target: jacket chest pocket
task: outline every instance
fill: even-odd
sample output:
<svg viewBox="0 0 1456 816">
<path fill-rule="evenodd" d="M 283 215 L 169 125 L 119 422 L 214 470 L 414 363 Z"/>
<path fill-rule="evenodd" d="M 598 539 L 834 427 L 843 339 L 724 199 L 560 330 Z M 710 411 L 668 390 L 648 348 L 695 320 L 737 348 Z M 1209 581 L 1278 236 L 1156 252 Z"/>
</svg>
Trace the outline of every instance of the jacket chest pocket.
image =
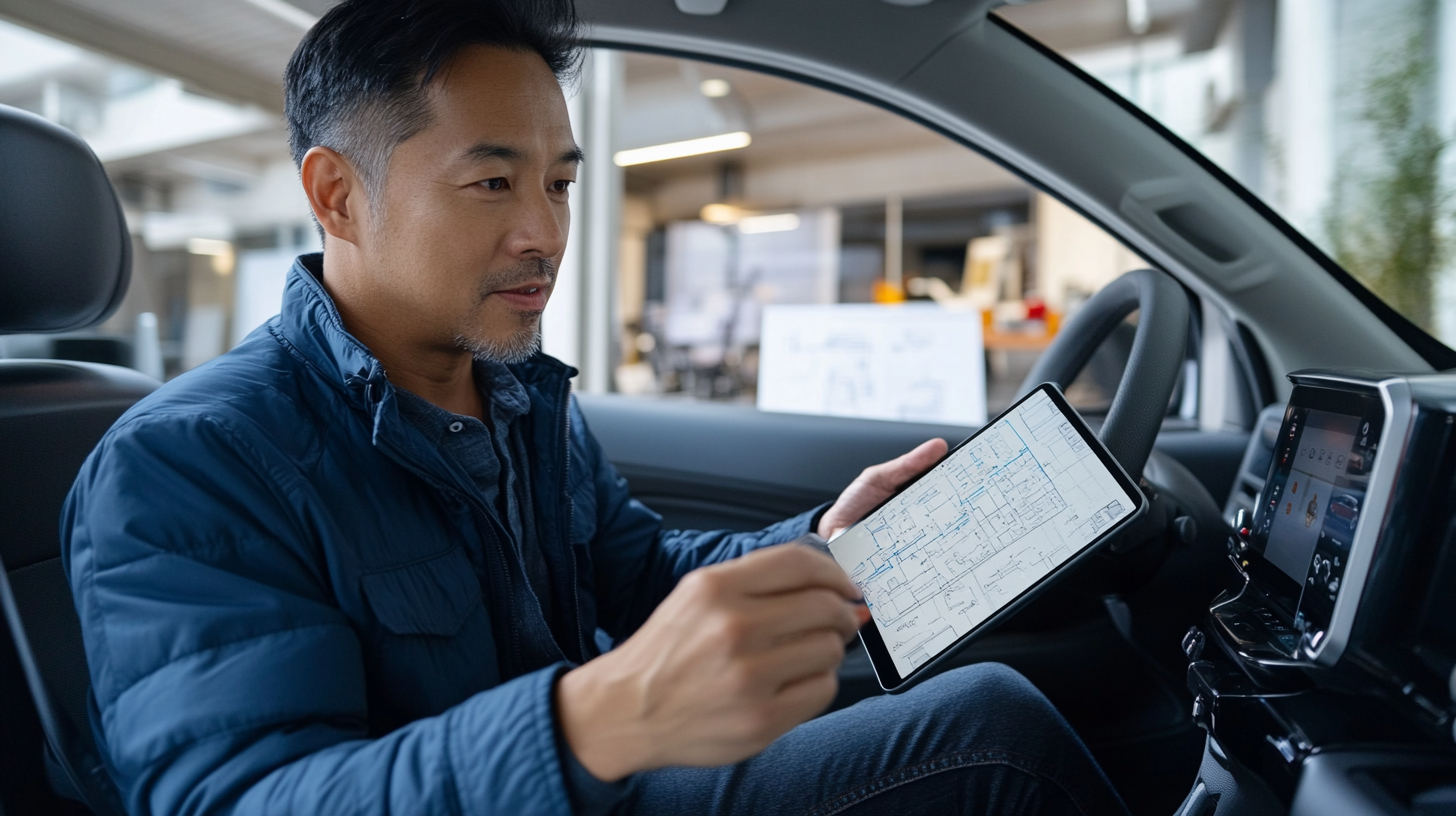
<svg viewBox="0 0 1456 816">
<path fill-rule="evenodd" d="M 477 574 L 464 550 L 459 546 L 437 556 L 361 577 L 363 593 L 378 625 L 366 643 L 366 662 L 370 668 L 371 722 L 380 733 L 418 718 L 436 715 L 500 681 L 495 640 Z"/>
<path fill-rule="evenodd" d="M 388 570 L 364 575 L 361 579 L 363 592 L 372 611 L 383 628 L 396 635 L 415 636 L 421 635 L 449 637 L 457 634 L 471 614 L 482 605 L 482 593 L 475 571 L 462 547 L 456 547 L 443 554 Z"/>
</svg>

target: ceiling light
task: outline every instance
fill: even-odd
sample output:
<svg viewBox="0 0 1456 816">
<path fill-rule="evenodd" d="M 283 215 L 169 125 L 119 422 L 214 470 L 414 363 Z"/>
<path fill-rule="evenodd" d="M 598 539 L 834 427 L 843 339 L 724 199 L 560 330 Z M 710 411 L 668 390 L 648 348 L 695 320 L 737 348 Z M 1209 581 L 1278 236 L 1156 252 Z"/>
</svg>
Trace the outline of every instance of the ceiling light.
<svg viewBox="0 0 1456 816">
<path fill-rule="evenodd" d="M 615 164 L 622 167 L 748 147 L 751 142 L 750 134 L 743 131 L 640 148 L 620 151 L 613 156 Z"/>
<path fill-rule="evenodd" d="M 283 0 L 245 0 L 250 4 L 268 13 L 305 31 L 310 29 L 317 22 L 318 17 Z"/>
<path fill-rule="evenodd" d="M 723 79 L 715 78 L 711 78 L 702 81 L 700 85 L 700 91 L 703 96 L 714 98 L 720 98 L 728 96 L 732 89 L 730 83 Z"/>
<path fill-rule="evenodd" d="M 798 229 L 800 225 L 800 217 L 794 213 L 782 213 L 784 214 L 762 215 L 743 218 L 737 225 L 740 232 L 746 234 L 752 234 L 791 231 Z"/>
<path fill-rule="evenodd" d="M 233 271 L 235 263 L 234 247 L 231 242 L 219 239 L 192 237 L 186 241 L 187 250 L 191 254 L 211 257 L 211 266 L 216 274 L 224 276 L 230 275 Z"/>
<path fill-rule="evenodd" d="M 187 242 L 188 253 L 200 255 L 218 256 L 231 254 L 233 250 L 232 245 L 229 241 L 206 238 L 190 238 Z"/>
<path fill-rule="evenodd" d="M 743 220 L 749 213 L 742 208 L 731 204 L 714 203 L 704 206 L 699 213 L 700 219 L 706 222 L 719 225 L 731 225 L 736 224 Z"/>
</svg>

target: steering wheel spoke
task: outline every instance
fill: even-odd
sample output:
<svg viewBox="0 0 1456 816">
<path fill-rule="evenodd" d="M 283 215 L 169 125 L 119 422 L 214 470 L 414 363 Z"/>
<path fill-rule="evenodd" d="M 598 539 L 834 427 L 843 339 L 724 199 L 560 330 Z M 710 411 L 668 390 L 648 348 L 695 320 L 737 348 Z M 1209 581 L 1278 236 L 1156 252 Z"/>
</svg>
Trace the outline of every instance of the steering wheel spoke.
<svg viewBox="0 0 1456 816">
<path fill-rule="evenodd" d="M 1021 395 L 1044 382 L 1053 382 L 1064 390 L 1074 381 L 1100 345 L 1131 312 L 1140 312 L 1129 361 L 1100 433 L 1101 440 L 1133 478 L 1140 477 L 1161 426 L 1185 358 L 1190 316 L 1188 297 L 1180 285 L 1167 274 L 1150 268 L 1126 273 L 1092 296 L 1064 326 L 1024 380 Z"/>
</svg>

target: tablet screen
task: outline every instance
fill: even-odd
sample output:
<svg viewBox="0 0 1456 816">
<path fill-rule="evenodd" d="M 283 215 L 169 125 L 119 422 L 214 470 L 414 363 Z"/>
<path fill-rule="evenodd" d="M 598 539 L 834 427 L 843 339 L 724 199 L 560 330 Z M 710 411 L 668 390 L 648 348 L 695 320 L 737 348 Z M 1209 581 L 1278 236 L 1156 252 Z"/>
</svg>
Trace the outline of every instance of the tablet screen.
<svg viewBox="0 0 1456 816">
<path fill-rule="evenodd" d="M 830 543 L 830 551 L 865 595 L 874 627 L 900 678 L 908 677 L 1138 510 L 1143 497 L 1060 396 L 1044 385 L 953 450 L 937 466 Z"/>
</svg>

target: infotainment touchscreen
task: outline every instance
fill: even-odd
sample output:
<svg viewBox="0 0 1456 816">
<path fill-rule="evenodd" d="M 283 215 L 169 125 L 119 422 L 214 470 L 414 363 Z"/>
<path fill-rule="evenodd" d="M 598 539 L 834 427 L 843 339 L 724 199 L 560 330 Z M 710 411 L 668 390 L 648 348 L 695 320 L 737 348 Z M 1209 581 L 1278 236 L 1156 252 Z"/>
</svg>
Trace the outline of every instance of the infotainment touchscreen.
<svg viewBox="0 0 1456 816">
<path fill-rule="evenodd" d="M 1052 384 L 1039 387 L 949 453 L 939 464 L 828 544 L 832 554 L 863 592 L 873 617 L 860 633 L 882 687 L 896 689 L 958 643 L 1028 596 L 1030 591 L 1138 513 L 1146 502 L 1142 494 Z"/>
<path fill-rule="evenodd" d="M 1343 580 L 1357 526 L 1362 516 L 1384 416 L 1380 401 L 1373 395 L 1299 386 L 1294 392 L 1276 443 L 1271 470 L 1254 517 L 1249 544 L 1262 558 L 1250 563 L 1261 588 L 1293 618 L 1296 630 L 1326 629 Z"/>
</svg>

